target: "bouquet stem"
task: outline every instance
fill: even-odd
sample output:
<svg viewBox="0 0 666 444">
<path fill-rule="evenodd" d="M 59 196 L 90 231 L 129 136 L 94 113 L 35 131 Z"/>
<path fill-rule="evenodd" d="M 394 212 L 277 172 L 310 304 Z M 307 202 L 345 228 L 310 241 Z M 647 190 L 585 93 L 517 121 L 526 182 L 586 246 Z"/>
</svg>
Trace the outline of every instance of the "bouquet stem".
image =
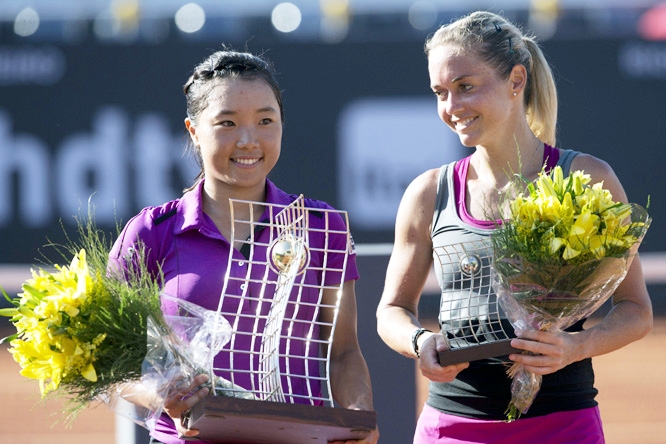
<svg viewBox="0 0 666 444">
<path fill-rule="evenodd" d="M 508 423 L 519 419 L 521 415 L 526 413 L 533 402 L 540 389 L 542 380 L 542 376 L 527 371 L 523 365 L 519 363 L 513 363 L 506 372 L 512 379 L 511 388 L 512 398 L 505 412 Z"/>
</svg>

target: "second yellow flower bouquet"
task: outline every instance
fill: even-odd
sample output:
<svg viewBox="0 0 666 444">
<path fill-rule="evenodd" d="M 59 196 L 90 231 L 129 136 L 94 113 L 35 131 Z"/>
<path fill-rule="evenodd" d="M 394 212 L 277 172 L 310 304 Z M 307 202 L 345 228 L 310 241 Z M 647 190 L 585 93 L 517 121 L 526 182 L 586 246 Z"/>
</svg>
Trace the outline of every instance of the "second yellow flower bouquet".
<svg viewBox="0 0 666 444">
<path fill-rule="evenodd" d="M 67 399 L 71 421 L 76 413 L 93 402 L 102 401 L 117 413 L 128 417 L 143 427 L 151 428 L 176 382 L 187 383 L 198 373 L 207 372 L 205 365 L 228 342 L 232 328 L 222 316 L 188 302 L 171 298 L 179 307 L 178 316 L 165 316 L 161 308 L 162 300 L 170 297 L 161 293 L 160 282 L 151 279 L 139 252 L 121 272 L 106 269 L 110 247 L 102 231 L 90 223 L 79 227 L 80 242 L 56 248 L 64 256 L 73 256 L 69 265 L 54 265 L 53 270 L 33 269 L 31 278 L 26 281 L 17 297 L 11 298 L 2 291 L 12 307 L 0 309 L 0 315 L 9 317 L 17 332 L 1 341 L 10 343 L 9 351 L 20 365 L 22 375 L 38 381 L 42 397 L 60 396 Z M 129 400 L 137 389 L 153 395 L 145 406 L 130 405 Z M 228 387 L 228 381 L 215 380 L 216 387 L 222 390 Z"/>
<path fill-rule="evenodd" d="M 542 171 L 535 182 L 527 184 L 527 191 L 520 194 L 509 202 L 508 215 L 493 233 L 492 241 L 494 253 L 493 272 L 493 284 L 500 305 L 515 329 L 561 331 L 592 314 L 610 297 L 625 277 L 637 248 L 649 227 L 651 219 L 644 207 L 614 201 L 610 192 L 604 188 L 602 183 L 590 184 L 592 178 L 582 171 L 574 171 L 566 178 L 558 165 L 549 172 Z M 540 387 L 541 378 L 524 370 L 521 365 L 515 364 L 508 370 L 512 380 L 512 400 L 507 410 L 507 420 L 515 420 L 529 409 Z"/>
</svg>

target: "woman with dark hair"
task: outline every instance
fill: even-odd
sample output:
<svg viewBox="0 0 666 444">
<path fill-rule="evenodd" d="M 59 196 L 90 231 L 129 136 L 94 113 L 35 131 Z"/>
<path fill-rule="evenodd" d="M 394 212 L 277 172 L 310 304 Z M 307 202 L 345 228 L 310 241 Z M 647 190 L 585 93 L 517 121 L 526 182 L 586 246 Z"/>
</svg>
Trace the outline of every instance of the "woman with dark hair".
<svg viewBox="0 0 666 444">
<path fill-rule="evenodd" d="M 268 229 L 250 233 L 250 223 L 231 227 L 234 219 L 260 222 L 265 216 L 262 211 L 250 212 L 249 207 L 241 206 L 231 215 L 230 199 L 266 204 L 263 211 L 268 211 L 269 204 L 289 205 L 298 197 L 282 191 L 267 178 L 280 157 L 284 111 L 275 71 L 268 61 L 251 53 L 224 50 L 212 54 L 197 66 L 184 87 L 187 104 L 185 125 L 201 168 L 193 186 L 178 199 L 159 206 L 145 208 L 125 226 L 111 253 L 111 260 L 122 265 L 127 255 L 135 254 L 137 244 L 143 245 L 147 263 L 157 279 L 163 274 L 163 292 L 212 310 L 218 310 L 226 274 L 240 281 L 246 274 L 249 261 L 259 260 L 246 254 L 262 255 L 265 264 L 267 249 L 255 248 L 254 253 L 247 253 L 238 240 L 268 236 Z M 337 236 L 321 242 L 338 243 L 344 254 L 317 253 L 316 245 L 310 245 L 311 262 L 345 261 L 344 276 L 337 275 L 337 282 L 342 283 L 342 293 L 338 313 L 325 307 L 321 312 L 291 303 L 289 316 L 293 316 L 288 357 L 290 373 L 281 375 L 283 386 L 290 387 L 289 397 L 294 404 L 317 397 L 322 388 L 317 376 L 318 368 L 306 363 L 316 350 L 317 340 L 325 335 L 324 329 L 307 330 L 297 326 L 321 318 L 330 325 L 337 315 L 335 334 L 330 352 L 330 373 L 332 397 L 342 408 L 372 410 L 373 404 L 369 372 L 358 344 L 355 293 L 355 281 L 358 277 L 354 251 L 347 237 Z M 266 314 L 251 301 L 233 309 L 238 319 L 226 318 L 234 327 L 234 347 L 245 350 L 245 354 L 232 360 L 224 349 L 215 358 L 215 368 L 224 368 L 234 372 L 234 383 L 248 390 L 253 383 L 251 369 L 256 368 L 259 342 L 250 337 L 253 324 L 265 321 Z M 164 402 L 164 413 L 151 433 L 153 443 L 184 444 L 178 436 L 196 436 L 197 430 L 187 430 L 181 423 L 181 415 L 206 396 L 210 389 L 200 387 L 207 379 L 206 375 L 198 375 L 190 386 L 184 387 Z M 323 306 L 334 307 L 339 296 L 336 288 L 323 290 Z M 346 221 L 336 212 L 326 220 L 327 226 L 346 230 Z M 325 286 L 331 277 L 308 272 L 305 282 Z M 332 209 L 327 203 L 304 198 L 304 206 L 325 212 Z M 229 291 L 241 294 L 246 284 L 251 291 L 264 291 L 255 283 L 232 284 Z M 376 443 L 379 435 L 376 429 L 366 440 L 349 442 Z M 320 228 L 324 222 L 313 217 L 309 222 L 313 228 Z M 230 256 L 239 260 L 227 271 Z M 167 304 L 163 304 L 167 313 L 174 310 Z M 224 304 L 234 303 L 223 299 Z"/>
</svg>

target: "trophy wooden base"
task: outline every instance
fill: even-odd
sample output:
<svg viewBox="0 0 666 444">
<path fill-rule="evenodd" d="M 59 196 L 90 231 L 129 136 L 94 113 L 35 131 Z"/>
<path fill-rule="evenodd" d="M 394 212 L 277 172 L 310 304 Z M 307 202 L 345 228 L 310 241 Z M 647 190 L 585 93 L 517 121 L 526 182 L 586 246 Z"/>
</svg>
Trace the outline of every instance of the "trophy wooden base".
<svg viewBox="0 0 666 444">
<path fill-rule="evenodd" d="M 337 440 L 364 439 L 376 426 L 376 413 L 372 411 L 352 410 L 343 408 L 315 406 L 243 399 L 220 396 L 208 396 L 192 408 L 190 412 L 182 421 L 188 428 L 200 430 L 196 437 L 180 437 L 189 441 L 204 441 L 216 443 L 239 444 L 311 444 L 318 443 L 325 444 L 329 441 Z"/>
<path fill-rule="evenodd" d="M 439 353 L 439 362 L 442 366 L 451 365 L 464 362 L 470 362 L 482 359 L 504 356 L 513 353 L 522 353 L 522 350 L 512 347 L 509 339 L 495 341 L 483 343 L 444 351 Z"/>
</svg>

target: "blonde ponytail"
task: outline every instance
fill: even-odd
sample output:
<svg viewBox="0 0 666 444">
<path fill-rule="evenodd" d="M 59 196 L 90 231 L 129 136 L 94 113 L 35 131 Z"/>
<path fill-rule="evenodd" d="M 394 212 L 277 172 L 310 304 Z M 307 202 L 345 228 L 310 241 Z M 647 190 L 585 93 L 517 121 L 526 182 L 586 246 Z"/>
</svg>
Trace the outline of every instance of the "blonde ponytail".
<svg viewBox="0 0 666 444">
<path fill-rule="evenodd" d="M 531 81 L 528 85 L 530 90 L 526 96 L 527 121 L 533 133 L 542 141 L 552 146 L 556 145 L 556 133 L 558 105 L 558 100 L 556 86 L 551 69 L 545 58 L 543 53 L 532 37 L 525 37 L 524 40 L 527 48 L 531 55 L 532 66 L 531 67 Z"/>
</svg>

